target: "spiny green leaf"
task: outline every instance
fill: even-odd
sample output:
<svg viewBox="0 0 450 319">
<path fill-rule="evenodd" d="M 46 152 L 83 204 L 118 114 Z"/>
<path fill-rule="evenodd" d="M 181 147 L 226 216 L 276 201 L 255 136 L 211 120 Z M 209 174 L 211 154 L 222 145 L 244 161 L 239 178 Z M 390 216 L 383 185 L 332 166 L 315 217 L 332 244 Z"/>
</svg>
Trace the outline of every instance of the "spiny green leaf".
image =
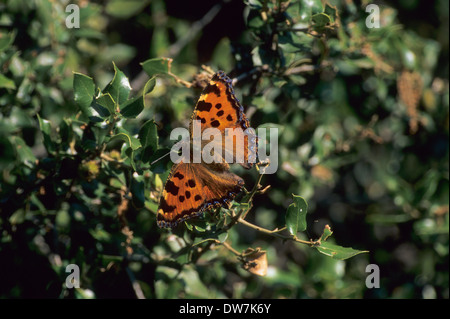
<svg viewBox="0 0 450 319">
<path fill-rule="evenodd" d="M 323 13 L 320 13 L 313 15 L 312 18 L 311 18 L 314 23 L 314 27 L 318 28 L 322 28 L 332 21 L 331 20 L 329 16 L 327 14 Z"/>
<path fill-rule="evenodd" d="M 153 119 L 146 122 L 142 127 L 139 132 L 139 138 L 143 147 L 141 158 L 143 163 L 147 163 L 150 159 L 151 156 L 155 153 L 158 148 L 158 140 L 157 129 L 156 124 Z"/>
<path fill-rule="evenodd" d="M 156 83 L 156 79 L 154 76 L 147 81 L 145 85 L 142 93 L 144 101 L 144 107 L 148 107 L 150 105 L 145 105 L 145 100 L 146 102 L 145 96 L 149 93 L 155 88 Z"/>
<path fill-rule="evenodd" d="M 111 113 L 109 114 L 114 114 L 115 112 L 115 104 L 113 99 L 109 93 L 105 93 L 107 94 L 103 94 L 96 98 L 96 102 L 105 108 Z"/>
<path fill-rule="evenodd" d="M 113 78 L 103 91 L 103 93 L 109 93 L 115 102 L 116 104 L 120 104 L 124 103 L 128 99 L 131 89 L 131 87 L 128 79 L 122 71 L 118 69 L 116 65 L 113 62 L 114 68 L 115 73 Z"/>
<path fill-rule="evenodd" d="M 83 74 L 79 73 L 74 73 L 73 87 L 74 91 L 74 97 L 75 101 L 78 105 L 83 113 L 85 115 L 89 117 L 93 116 L 93 112 L 90 108 L 91 103 L 94 97 L 95 89 L 95 85 L 93 79 Z"/>
<path fill-rule="evenodd" d="M 143 97 L 141 96 L 140 96 L 133 99 L 127 101 L 121 105 L 121 110 L 120 112 L 124 117 L 129 118 L 136 118 L 142 111 L 144 107 Z"/>
<path fill-rule="evenodd" d="M 124 132 L 121 132 L 111 137 L 111 138 L 110 142 L 116 140 L 121 140 L 123 141 L 134 151 L 141 147 L 142 146 L 139 140 L 131 135 Z"/>
<path fill-rule="evenodd" d="M 154 58 L 156 59 L 151 59 L 147 60 L 142 63 L 141 64 L 145 72 L 151 77 L 154 75 L 159 74 L 166 74 L 170 73 L 171 65 L 171 64 L 173 60 L 170 58 Z"/>
<path fill-rule="evenodd" d="M 153 91 L 154 88 L 156 84 L 156 79 L 155 77 L 151 77 L 146 83 L 144 87 L 143 94 L 144 96 L 152 91 Z"/>
<path fill-rule="evenodd" d="M 334 23 L 336 20 L 338 15 L 337 11 L 338 12 L 337 8 L 334 5 L 334 7 L 327 3 L 326 2 L 324 13 L 328 15 L 332 23 Z"/>
</svg>

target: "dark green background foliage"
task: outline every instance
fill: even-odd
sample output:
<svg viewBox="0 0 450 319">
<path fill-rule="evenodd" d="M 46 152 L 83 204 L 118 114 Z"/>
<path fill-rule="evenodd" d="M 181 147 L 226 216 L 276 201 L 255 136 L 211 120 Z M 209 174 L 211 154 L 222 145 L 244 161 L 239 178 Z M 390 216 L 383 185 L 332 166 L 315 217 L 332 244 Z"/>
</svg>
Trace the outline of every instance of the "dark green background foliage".
<svg viewBox="0 0 450 319">
<path fill-rule="evenodd" d="M 57 1 L 11 0 L 0 2 L 0 296 L 4 298 L 137 298 L 229 297 L 240 298 L 448 298 L 449 214 L 449 156 L 448 1 L 379 1 L 381 28 L 367 28 L 365 8 L 370 1 L 269 0 L 195 1 L 75 1 L 80 7 L 80 29 L 66 28 L 66 5 Z M 186 126 L 201 89 L 196 85 L 188 88 L 182 80 L 192 82 L 203 64 L 239 78 L 235 90 L 254 127 L 275 127 L 279 129 L 279 168 L 275 174 L 263 176 L 260 183 L 267 191 L 255 193 L 248 207 L 249 196 L 239 195 L 230 210 L 222 210 L 169 232 L 156 227 L 155 216 L 161 190 L 171 164 L 167 157 L 154 163 L 175 143 L 168 138 L 172 128 Z M 68 289 L 65 284 L 67 264 L 78 264 L 81 272 L 81 289 Z M 230 215 L 247 209 L 246 222 L 271 230 L 287 226 L 281 233 L 268 234 L 241 223 L 230 224 Z M 380 269 L 380 288 L 366 289 L 366 265 L 375 263 Z M 259 175 L 255 168 L 248 171 L 234 165 L 231 169 L 244 178 L 249 192 L 257 185 Z M 322 254 L 337 247 L 349 247 L 369 253 L 330 257 Z M 267 256 L 267 276 L 259 276 L 248 271 L 248 260 L 260 263 Z M 311 247 L 295 240 L 316 240 L 322 237 L 322 246 Z M 329 225 L 334 234 L 325 240 L 329 233 L 325 225 Z"/>
</svg>

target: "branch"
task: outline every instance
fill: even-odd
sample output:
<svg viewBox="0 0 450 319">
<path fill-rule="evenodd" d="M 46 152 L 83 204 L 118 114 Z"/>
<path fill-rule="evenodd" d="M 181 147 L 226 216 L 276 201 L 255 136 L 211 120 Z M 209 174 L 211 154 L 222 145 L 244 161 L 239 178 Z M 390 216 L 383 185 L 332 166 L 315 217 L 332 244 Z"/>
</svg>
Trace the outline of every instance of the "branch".
<svg viewBox="0 0 450 319">
<path fill-rule="evenodd" d="M 320 245 L 320 240 L 312 241 L 314 240 L 305 241 L 307 240 L 302 240 L 298 238 L 295 236 L 290 235 L 290 236 L 279 234 L 279 232 L 286 230 L 286 227 L 280 228 L 282 229 L 269 230 L 253 224 L 241 218 L 240 218 L 236 221 L 239 223 L 263 233 L 285 240 L 290 240 L 304 244 L 310 245 L 311 246 L 315 246 Z"/>
<path fill-rule="evenodd" d="M 127 265 L 126 270 L 127 274 L 132 284 L 133 289 L 137 298 L 140 299 L 146 299 L 140 286 L 135 277 L 133 273 Z"/>
</svg>

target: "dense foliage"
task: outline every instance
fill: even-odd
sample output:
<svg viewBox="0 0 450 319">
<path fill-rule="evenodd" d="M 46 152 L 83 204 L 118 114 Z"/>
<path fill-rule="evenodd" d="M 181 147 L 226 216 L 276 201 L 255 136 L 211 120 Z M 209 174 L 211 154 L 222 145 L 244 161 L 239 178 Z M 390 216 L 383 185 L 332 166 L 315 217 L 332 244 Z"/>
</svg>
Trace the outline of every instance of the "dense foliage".
<svg viewBox="0 0 450 319">
<path fill-rule="evenodd" d="M 79 28 L 68 27 L 76 17 L 66 1 L 12 0 L 0 3 L 0 261 L 0 296 L 4 298 L 137 298 L 389 298 L 448 298 L 449 214 L 449 94 L 448 71 L 448 1 L 437 1 L 425 8 L 416 2 L 396 7 L 378 3 L 380 18 L 378 28 L 372 11 L 365 12 L 370 1 L 271 0 L 193 1 L 75 1 L 79 9 Z M 172 164 L 166 155 L 174 143 L 168 136 L 174 127 L 188 127 L 190 116 L 205 80 L 220 68 L 236 79 L 235 90 L 254 128 L 278 128 L 278 169 L 275 174 L 259 175 L 260 166 L 248 171 L 234 164 L 231 169 L 246 180 L 246 191 L 236 198 L 230 210 L 220 209 L 170 231 L 157 228 L 155 216 L 163 185 Z M 375 264 L 380 268 L 380 288 L 366 287 L 366 265 Z M 80 268 L 80 288 L 68 288 L 66 266 L 75 263 Z"/>
</svg>

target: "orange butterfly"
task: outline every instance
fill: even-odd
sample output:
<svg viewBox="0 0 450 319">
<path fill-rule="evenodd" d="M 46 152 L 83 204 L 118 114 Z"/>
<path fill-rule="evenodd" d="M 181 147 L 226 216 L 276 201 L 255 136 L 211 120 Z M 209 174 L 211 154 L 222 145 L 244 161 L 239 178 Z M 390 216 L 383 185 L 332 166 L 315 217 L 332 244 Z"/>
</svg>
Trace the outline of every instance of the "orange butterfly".
<svg viewBox="0 0 450 319">
<path fill-rule="evenodd" d="M 203 160 L 199 163 L 183 160 L 173 166 L 165 184 L 157 213 L 157 226 L 171 228 L 188 219 L 202 214 L 206 210 L 216 207 L 229 207 L 233 198 L 241 191 L 244 185 L 244 180 L 240 177 L 229 171 L 229 165 L 225 159 L 230 157 L 214 154 L 215 161 L 210 164 L 206 164 Z M 193 133 L 193 120 L 198 121 L 202 133 L 209 128 L 217 128 L 223 137 L 228 134 L 228 129 L 235 129 L 234 143 L 230 145 L 226 143 L 221 142 L 220 146 L 224 155 L 231 155 L 233 159 L 243 158 L 241 165 L 248 169 L 252 167 L 256 157 L 257 137 L 244 113 L 244 109 L 235 95 L 230 79 L 223 71 L 219 71 L 212 78 L 201 94 L 191 118 L 189 130 L 190 138 L 190 146 L 192 151 Z M 205 147 L 205 141 L 201 141 L 201 147 Z"/>
</svg>

